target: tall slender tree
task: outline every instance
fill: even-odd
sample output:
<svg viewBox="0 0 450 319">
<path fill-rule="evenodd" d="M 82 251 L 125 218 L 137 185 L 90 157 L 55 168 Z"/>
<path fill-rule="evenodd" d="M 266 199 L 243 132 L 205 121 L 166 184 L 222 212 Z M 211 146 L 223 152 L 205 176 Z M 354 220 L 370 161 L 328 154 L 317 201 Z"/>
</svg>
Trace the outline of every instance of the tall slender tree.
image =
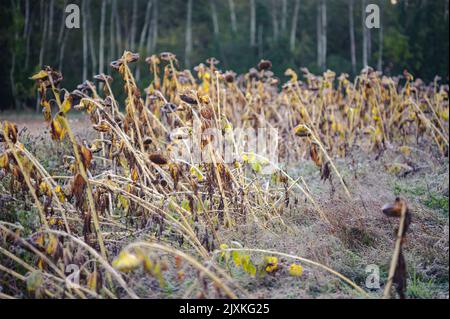
<svg viewBox="0 0 450 319">
<path fill-rule="evenodd" d="M 158 26 L 159 12 L 158 14 L 159 6 L 159 0 L 154 0 L 153 16 L 152 21 L 152 50 L 155 50 L 158 39 Z"/>
<path fill-rule="evenodd" d="M 192 50 L 192 0 L 188 0 L 187 3 L 187 8 L 186 29 L 186 37 L 185 42 L 186 40 L 185 47 L 185 64 L 187 68 L 190 68 L 190 58 Z"/>
<path fill-rule="evenodd" d="M 43 15 L 44 20 L 43 23 L 43 28 L 41 42 L 41 48 L 39 56 L 39 66 L 42 67 L 44 60 L 45 51 L 46 47 L 48 31 L 48 20 L 47 5 L 43 4 L 44 0 L 41 0 L 41 11 Z"/>
<path fill-rule="evenodd" d="M 253 48 L 256 44 L 256 11 L 255 0 L 250 0 L 250 44 Z"/>
<path fill-rule="evenodd" d="M 145 47 L 144 49 L 144 44 L 147 37 L 147 32 L 151 32 L 149 30 L 150 20 L 151 10 L 153 2 L 152 0 L 148 0 L 147 3 L 144 20 L 144 22 L 139 39 L 138 50 L 141 54 L 144 53 Z M 140 80 L 141 70 L 140 64 L 137 65 L 136 76 L 136 80 L 138 81 Z"/>
<path fill-rule="evenodd" d="M 129 49 L 133 51 L 135 51 L 136 47 L 136 36 L 137 32 L 138 14 L 138 2 L 137 0 L 133 0 L 132 14 L 130 32 L 129 45 Z"/>
<path fill-rule="evenodd" d="M 326 69 L 327 57 L 327 7 L 326 0 L 322 0 L 321 3 L 321 12 L 322 20 L 321 18 L 322 26 L 322 36 L 321 40 L 322 44 L 322 69 L 324 70 Z"/>
<path fill-rule="evenodd" d="M 102 1 L 101 10 L 100 26 L 99 39 L 99 74 L 102 74 L 104 71 L 104 64 L 105 44 L 105 33 L 106 13 L 106 1 Z"/>
<path fill-rule="evenodd" d="M 327 45 L 327 11 L 326 0 L 321 0 L 317 5 L 317 63 L 320 70 L 323 71 L 326 69 Z"/>
<path fill-rule="evenodd" d="M 278 4 L 277 0 L 271 0 L 271 14 L 272 18 L 273 34 L 274 41 L 278 41 L 279 36 L 279 32 L 278 13 Z"/>
<path fill-rule="evenodd" d="M 363 45 L 362 51 L 362 55 L 363 67 L 367 67 L 368 65 L 368 29 L 365 22 L 366 16 L 366 11 L 365 13 L 366 7 L 366 0 L 362 0 L 362 19 L 363 41 L 362 45 Z"/>
<path fill-rule="evenodd" d="M 232 32 L 235 33 L 237 32 L 237 27 L 236 12 L 234 0 L 228 0 L 230 11 L 230 19 Z"/>
<path fill-rule="evenodd" d="M 91 59 L 91 63 L 92 63 L 91 67 L 92 77 L 97 71 L 97 66 L 98 64 L 96 47 L 94 41 L 94 36 L 92 30 L 94 30 L 93 25 L 92 13 L 91 8 L 91 0 L 87 0 L 89 1 L 86 4 L 86 13 L 85 18 L 83 17 L 84 20 L 88 20 L 86 22 L 87 30 L 88 28 L 87 34 L 89 47 L 89 51 Z"/>
<path fill-rule="evenodd" d="M 215 37 L 218 37 L 219 33 L 220 33 L 219 26 L 218 16 L 217 11 L 217 7 L 216 0 L 210 0 L 211 10 L 211 14 L 213 25 L 213 29 Z"/>
<path fill-rule="evenodd" d="M 110 12 L 109 31 L 109 48 L 108 53 L 109 51 L 109 56 L 108 61 L 112 61 L 115 57 L 116 53 L 115 52 L 116 43 L 114 38 L 115 32 L 114 10 L 114 8 L 116 0 L 109 0 L 110 4 Z"/>
<path fill-rule="evenodd" d="M 355 37 L 354 16 L 354 0 L 349 0 L 349 7 L 348 11 L 349 19 L 349 24 L 350 44 L 350 51 L 351 59 L 352 71 L 353 75 L 356 75 L 356 63 L 357 65 L 356 56 L 356 48 Z"/>
<path fill-rule="evenodd" d="M 380 71 L 384 70 L 383 69 L 383 44 L 384 38 L 383 36 L 384 28 L 383 24 L 384 20 L 383 12 L 384 10 L 384 0 L 381 0 L 380 15 L 380 20 L 379 39 L 379 49 L 378 56 L 377 69 Z"/>
<path fill-rule="evenodd" d="M 287 0 L 282 0 L 282 5 L 281 22 L 281 31 L 284 32 L 286 31 L 287 25 L 287 13 L 288 5 Z"/>
<path fill-rule="evenodd" d="M 298 20 L 300 5 L 300 0 L 295 0 L 294 11 L 292 21 L 290 36 L 290 48 L 291 52 L 294 52 L 295 48 L 296 36 L 297 30 Z"/>
<path fill-rule="evenodd" d="M 88 46 L 87 31 L 88 33 L 87 24 L 87 20 L 88 19 L 84 18 L 80 21 L 82 21 L 82 29 L 83 49 L 83 58 L 82 77 L 83 81 L 87 80 L 88 66 Z M 87 17 L 86 10 L 87 0 L 82 0 L 82 13 L 83 17 Z"/>
<path fill-rule="evenodd" d="M 26 46 L 25 50 L 26 54 L 25 59 L 25 68 L 28 69 L 29 63 L 30 51 L 31 31 L 31 26 L 30 28 L 32 18 L 30 12 L 30 0 L 26 0 L 25 3 L 25 20 L 23 37 L 25 37 Z"/>
</svg>

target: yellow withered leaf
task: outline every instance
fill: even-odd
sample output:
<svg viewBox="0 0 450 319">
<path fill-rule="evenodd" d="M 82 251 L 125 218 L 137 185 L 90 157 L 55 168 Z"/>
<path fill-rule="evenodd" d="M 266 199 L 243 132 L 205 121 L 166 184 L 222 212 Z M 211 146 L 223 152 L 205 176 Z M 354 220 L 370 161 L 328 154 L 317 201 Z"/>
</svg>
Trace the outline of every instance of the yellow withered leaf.
<svg viewBox="0 0 450 319">
<path fill-rule="evenodd" d="M 46 249 L 46 253 L 49 255 L 53 255 L 56 251 L 58 244 L 58 240 L 56 236 L 52 235 L 50 235 L 48 243 Z"/>
<path fill-rule="evenodd" d="M 64 121 L 62 117 L 63 116 L 57 115 L 53 121 L 51 123 L 51 135 L 53 140 L 58 141 L 62 141 L 66 133 L 66 129 L 64 125 Z"/>
<path fill-rule="evenodd" d="M 60 201 L 60 202 L 64 202 L 65 200 L 65 195 L 60 185 L 57 185 L 54 190 Z"/>
<path fill-rule="evenodd" d="M 278 258 L 273 256 L 266 256 L 264 259 L 266 265 L 265 266 L 265 271 L 269 273 L 276 272 L 274 271 L 278 270 Z"/>
<path fill-rule="evenodd" d="M 110 131 L 110 127 L 105 123 L 100 123 L 102 124 L 94 125 L 93 127 L 96 131 L 103 132 L 105 133 Z"/>
<path fill-rule="evenodd" d="M 39 247 L 43 247 L 44 245 L 44 236 L 42 233 L 38 235 L 34 238 L 34 243 Z"/>
<path fill-rule="evenodd" d="M 31 78 L 30 76 L 30 79 L 35 80 L 43 79 L 47 77 L 48 77 L 48 73 L 46 71 L 42 70 L 32 76 Z"/>
<path fill-rule="evenodd" d="M 300 277 L 302 275 L 303 271 L 303 267 L 300 265 L 293 263 L 295 264 L 291 264 L 289 268 L 289 274 L 292 276 L 296 277 Z"/>
<path fill-rule="evenodd" d="M 322 163 L 322 162 L 319 151 L 318 152 L 317 145 L 314 143 L 312 143 L 310 147 L 310 154 L 311 158 L 318 167 L 321 167 Z"/>
<path fill-rule="evenodd" d="M 199 168 L 192 166 L 190 168 L 190 173 L 191 177 L 194 177 L 198 179 L 198 181 L 202 181 L 203 180 L 203 176 Z"/>
<path fill-rule="evenodd" d="M 46 122 L 50 122 L 52 119 L 51 108 L 50 103 L 46 100 L 45 100 L 41 102 L 42 107 L 43 105 L 43 109 L 42 111 L 44 115 L 44 118 Z"/>
<path fill-rule="evenodd" d="M 241 265 L 241 257 L 239 252 L 237 251 L 233 251 L 232 254 L 232 259 L 235 264 L 236 267 L 240 267 Z"/>
<path fill-rule="evenodd" d="M 251 166 L 253 170 L 257 173 L 259 173 L 261 171 L 262 167 L 260 162 L 258 161 L 254 161 L 256 162 L 251 163 Z"/>
<path fill-rule="evenodd" d="M 134 182 L 136 182 L 138 180 L 139 174 L 138 176 L 138 171 L 136 167 L 133 167 L 132 171 L 131 172 L 131 177 Z"/>
<path fill-rule="evenodd" d="M 37 265 L 38 269 L 42 270 L 44 267 L 44 263 L 42 259 L 40 257 L 37 262 Z"/>
<path fill-rule="evenodd" d="M 63 102 L 61 106 L 61 110 L 63 113 L 67 113 L 70 109 L 71 107 L 71 103 L 69 98 L 67 96 Z"/>
<path fill-rule="evenodd" d="M 401 146 L 399 149 L 401 153 L 402 153 L 406 156 L 410 156 L 411 154 L 411 148 L 407 146 Z"/>
<path fill-rule="evenodd" d="M 3 131 L 5 137 L 7 137 L 14 145 L 17 141 L 17 126 L 13 123 L 6 121 L 4 122 Z"/>
<path fill-rule="evenodd" d="M 141 266 L 143 261 L 143 260 L 142 256 L 137 256 L 137 255 L 127 251 L 122 251 L 118 256 L 112 263 L 112 266 L 116 269 L 122 272 L 129 272 Z"/>
<path fill-rule="evenodd" d="M 9 158 L 6 152 L 0 155 L 0 168 L 7 168 L 9 164 Z"/>
<path fill-rule="evenodd" d="M 47 196 L 51 196 L 51 190 L 49 185 L 45 182 L 41 182 L 39 186 L 39 189 L 41 193 L 47 195 Z"/>
<path fill-rule="evenodd" d="M 79 145 L 79 150 L 81 158 L 81 160 L 86 170 L 87 169 L 91 166 L 90 165 L 92 160 L 92 153 L 88 148 L 83 145 Z"/>
<path fill-rule="evenodd" d="M 118 196 L 119 204 L 119 208 L 121 208 L 125 210 L 126 211 L 127 211 L 129 207 L 129 203 L 128 199 L 124 196 L 120 194 Z"/>
<path fill-rule="evenodd" d="M 94 272 L 90 273 L 87 277 L 87 286 L 89 289 L 94 291 L 97 290 L 97 271 L 95 270 Z"/>
<path fill-rule="evenodd" d="M 210 99 L 208 95 L 199 95 L 198 97 L 199 101 L 203 104 L 210 104 Z"/>
<path fill-rule="evenodd" d="M 301 124 L 294 128 L 295 135 L 301 137 L 309 137 L 311 134 L 309 130 L 305 125 Z"/>
</svg>

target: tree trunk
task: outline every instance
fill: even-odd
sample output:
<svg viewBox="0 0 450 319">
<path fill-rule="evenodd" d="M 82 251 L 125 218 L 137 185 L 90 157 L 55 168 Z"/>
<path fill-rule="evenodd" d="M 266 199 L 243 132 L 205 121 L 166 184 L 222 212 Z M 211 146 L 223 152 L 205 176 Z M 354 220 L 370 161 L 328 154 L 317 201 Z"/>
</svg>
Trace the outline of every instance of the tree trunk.
<svg viewBox="0 0 450 319">
<path fill-rule="evenodd" d="M 278 19 L 277 14 L 278 16 L 277 9 L 277 0 L 271 0 L 271 11 L 273 30 L 273 35 L 274 41 L 278 41 L 279 35 L 279 28 Z"/>
<path fill-rule="evenodd" d="M 210 0 L 211 10 L 213 26 L 213 29 L 215 37 L 218 37 L 219 33 L 220 33 L 219 26 L 217 11 L 216 4 L 216 0 Z"/>
<path fill-rule="evenodd" d="M 139 44 L 137 49 L 141 54 L 145 52 L 144 44 L 147 34 L 147 32 L 151 32 L 149 30 L 149 26 L 151 11 L 153 1 L 149 0 L 147 3 L 144 20 L 144 23 L 140 36 Z M 136 76 L 136 80 L 139 81 L 141 72 L 140 64 L 137 64 Z"/>
<path fill-rule="evenodd" d="M 92 67 L 91 65 L 92 76 L 94 76 L 97 69 L 97 54 L 93 38 L 93 34 L 92 30 L 95 30 L 92 26 L 92 22 L 91 5 L 91 0 L 87 0 L 89 1 L 86 4 L 86 11 L 87 13 L 85 17 L 86 17 L 87 23 L 87 32 L 89 47 L 89 52 L 90 52 Z"/>
<path fill-rule="evenodd" d="M 383 40 L 384 42 L 383 34 L 384 30 L 383 29 L 383 21 L 384 17 L 383 15 L 384 3 L 382 0 L 380 10 L 380 20 L 379 39 L 379 48 L 378 57 L 377 70 L 381 72 L 383 71 Z"/>
<path fill-rule="evenodd" d="M 322 58 L 323 54 L 322 53 L 322 40 L 321 42 L 322 36 L 322 23 L 321 21 L 322 17 L 321 10 L 321 6 L 320 2 L 317 6 L 316 28 L 316 32 L 317 32 L 316 36 L 317 40 L 317 64 L 319 69 L 323 68 L 322 67 Z"/>
<path fill-rule="evenodd" d="M 356 47 L 355 40 L 354 19 L 354 0 L 349 0 L 349 22 L 350 42 L 350 51 L 351 55 L 352 71 L 353 75 L 356 75 Z"/>
<path fill-rule="evenodd" d="M 368 45 L 367 38 L 367 28 L 365 22 L 366 15 L 365 11 L 366 5 L 366 0 L 362 0 L 362 19 L 363 39 L 363 45 L 362 54 L 363 66 L 364 68 L 368 66 L 368 48 L 367 43 Z"/>
<path fill-rule="evenodd" d="M 368 60 L 368 64 L 372 63 L 371 62 L 372 54 L 372 41 L 371 36 L 372 34 L 371 29 L 367 28 L 366 27 L 367 35 L 367 44 Z"/>
<path fill-rule="evenodd" d="M 62 42 L 65 31 L 65 8 L 67 4 L 67 0 L 65 0 L 63 4 L 62 10 L 61 19 L 60 27 L 58 35 L 58 43 L 61 43 L 61 40 Z"/>
<path fill-rule="evenodd" d="M 153 4 L 152 0 L 149 0 L 147 3 L 145 14 L 144 23 L 140 36 L 138 51 L 143 51 L 144 47 L 144 43 L 146 38 L 147 33 L 149 29 L 150 20 L 152 5 Z"/>
<path fill-rule="evenodd" d="M 69 33 L 66 32 L 63 37 L 63 39 L 61 43 L 59 54 L 59 64 L 58 68 L 60 72 L 62 72 L 65 49 L 67 41 L 67 40 Z"/>
<path fill-rule="evenodd" d="M 26 37 L 26 44 L 25 65 L 25 69 L 28 69 L 29 64 L 30 50 L 31 33 L 31 29 L 30 25 L 31 25 L 32 18 L 30 15 L 30 0 L 26 0 L 25 7 L 26 15 L 25 13 L 26 19 L 25 17 L 24 35 L 22 36 Z"/>
<path fill-rule="evenodd" d="M 449 0 L 446 0 L 445 3 L 444 16 L 446 21 L 448 22 L 449 18 Z"/>
<path fill-rule="evenodd" d="M 87 26 L 87 19 L 83 18 L 82 21 L 82 28 L 83 48 L 83 73 L 82 77 L 83 81 L 87 80 L 88 66 L 88 48 L 87 31 L 88 33 Z M 86 17 L 86 5 L 88 0 L 82 0 L 82 11 L 83 17 L 85 17 Z"/>
<path fill-rule="evenodd" d="M 99 50 L 99 74 L 105 73 L 104 72 L 104 61 L 105 41 L 105 30 L 106 10 L 106 1 L 102 1 L 101 9 L 100 28 Z"/>
<path fill-rule="evenodd" d="M 28 32 L 29 23 L 30 19 L 30 0 L 25 0 L 25 19 L 24 24 L 23 37 L 26 37 Z"/>
<path fill-rule="evenodd" d="M 53 37 L 53 29 L 54 11 L 54 0 L 50 0 L 49 7 L 49 38 L 52 39 Z"/>
<path fill-rule="evenodd" d="M 152 49 L 153 39 L 152 41 L 153 33 L 153 17 L 152 20 L 150 22 L 147 34 L 146 47 L 146 54 L 149 55 L 152 53 Z M 154 7 L 153 10 L 155 10 Z"/>
<path fill-rule="evenodd" d="M 291 52 L 294 52 L 295 48 L 296 36 L 297 29 L 298 19 L 300 4 L 300 0 L 295 0 L 294 12 L 292 20 L 292 23 L 290 37 L 290 48 Z"/>
<path fill-rule="evenodd" d="M 282 6 L 281 23 L 281 28 L 282 32 L 285 32 L 287 27 L 287 0 L 282 0 Z"/>
<path fill-rule="evenodd" d="M 18 40 L 19 36 L 19 34 L 17 28 L 14 28 L 14 42 L 10 49 L 11 51 L 11 66 L 9 74 L 10 79 L 11 93 L 13 100 L 14 106 L 16 110 L 17 111 L 19 107 L 19 102 L 18 104 L 17 96 L 15 78 L 14 73 L 15 75 L 16 55 L 16 44 Z M 16 10 L 21 10 L 17 8 L 16 9 L 16 4 L 14 0 L 11 0 L 11 4 L 13 9 L 14 15 L 16 15 Z"/>
<path fill-rule="evenodd" d="M 326 70 L 327 52 L 327 13 L 326 0 L 322 0 L 321 6 L 321 10 L 322 34 L 322 70 Z"/>
<path fill-rule="evenodd" d="M 43 10 L 44 20 L 43 25 L 44 29 L 43 29 L 41 41 L 41 47 L 39 57 L 39 67 L 41 67 L 43 66 L 45 51 L 45 46 L 47 37 L 48 27 L 48 16 L 45 4 L 43 7 Z M 41 4 L 42 4 L 42 0 L 41 0 Z"/>
<path fill-rule="evenodd" d="M 261 24 L 259 24 L 258 29 L 258 58 L 261 59 L 263 58 L 263 53 L 264 55 L 263 48 L 263 25 Z"/>
<path fill-rule="evenodd" d="M 158 20 L 159 16 L 158 9 L 158 0 L 154 0 L 153 18 L 152 19 L 152 50 L 155 50 L 158 38 Z"/>
<path fill-rule="evenodd" d="M 133 2 L 132 16 L 130 36 L 130 41 L 128 50 L 135 51 L 137 27 L 138 13 L 138 2 L 139 1 L 135 0 Z"/>
<path fill-rule="evenodd" d="M 231 22 L 232 32 L 236 33 L 237 31 L 237 25 L 236 16 L 234 0 L 228 0 L 229 5 L 230 9 L 230 20 Z"/>
<path fill-rule="evenodd" d="M 250 0 L 250 44 L 253 48 L 256 44 L 256 15 L 255 0 Z"/>
<path fill-rule="evenodd" d="M 119 0 L 113 0 L 113 12 L 115 24 L 115 34 L 116 32 L 115 38 L 116 42 L 117 50 L 115 53 L 118 55 L 113 58 L 113 60 L 120 57 L 122 55 L 123 51 L 123 43 L 121 25 L 121 20 L 119 17 L 118 10 L 118 6 L 117 1 Z"/>
<path fill-rule="evenodd" d="M 115 57 L 115 47 L 114 34 L 115 30 L 114 13 L 115 0 L 109 0 L 109 1 L 111 5 L 110 15 L 109 30 L 109 55 L 108 62 L 114 61 Z"/>
<path fill-rule="evenodd" d="M 185 55 L 185 64 L 186 68 L 190 68 L 190 57 L 192 49 L 192 0 L 188 0 L 187 7 L 186 31 Z"/>
<path fill-rule="evenodd" d="M 58 47 L 58 58 L 59 62 L 58 67 L 59 71 L 62 72 L 65 48 L 68 36 L 67 32 L 65 32 L 66 28 L 65 27 L 65 9 L 67 4 L 67 0 L 65 0 L 63 4 L 61 18 L 60 28 L 58 36 L 58 43 L 60 44 Z"/>
</svg>

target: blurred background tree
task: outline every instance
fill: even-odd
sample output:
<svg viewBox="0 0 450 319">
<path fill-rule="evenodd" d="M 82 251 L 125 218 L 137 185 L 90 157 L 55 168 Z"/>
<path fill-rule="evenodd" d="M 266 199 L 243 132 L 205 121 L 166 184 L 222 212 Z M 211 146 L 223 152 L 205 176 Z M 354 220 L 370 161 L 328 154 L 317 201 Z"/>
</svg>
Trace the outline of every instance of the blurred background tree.
<svg viewBox="0 0 450 319">
<path fill-rule="evenodd" d="M 139 52 L 143 58 L 164 51 L 176 53 L 181 68 L 191 68 L 212 56 L 220 60 L 220 69 L 232 69 L 237 72 L 245 72 L 263 58 L 272 60 L 274 73 L 281 78 L 287 68 L 298 69 L 303 66 L 316 73 L 331 69 L 338 73 L 345 72 L 353 75 L 366 65 L 382 70 L 386 75 L 398 75 L 405 69 L 429 82 L 437 75 L 448 83 L 448 38 L 449 0 L 76 0 L 7 0 L 0 3 L 0 51 L 3 67 L 0 77 L 0 109 L 13 109 L 36 108 L 36 97 L 29 76 L 43 65 L 50 65 L 61 70 L 65 77 L 63 85 L 70 88 L 100 72 L 112 74 L 109 62 L 118 58 L 125 49 Z M 365 8 L 367 4 L 377 4 L 381 11 L 381 26 L 378 30 L 364 28 Z M 64 23 L 67 15 L 64 9 L 70 2 L 79 5 L 81 13 L 81 29 L 67 29 Z M 135 68 L 136 76 L 144 88 L 149 82 L 151 77 L 142 58 Z"/>
</svg>

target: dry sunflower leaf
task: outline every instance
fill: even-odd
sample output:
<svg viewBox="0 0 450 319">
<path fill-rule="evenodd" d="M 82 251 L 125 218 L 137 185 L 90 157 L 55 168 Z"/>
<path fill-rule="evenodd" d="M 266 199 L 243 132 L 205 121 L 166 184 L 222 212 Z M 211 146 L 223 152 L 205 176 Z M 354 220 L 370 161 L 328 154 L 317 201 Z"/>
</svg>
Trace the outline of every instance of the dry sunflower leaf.
<svg viewBox="0 0 450 319">
<path fill-rule="evenodd" d="M 128 251 L 122 251 L 116 258 L 112 263 L 112 266 L 116 269 L 122 272 L 129 272 L 141 266 L 143 262 L 143 258 L 142 257 Z"/>
</svg>

